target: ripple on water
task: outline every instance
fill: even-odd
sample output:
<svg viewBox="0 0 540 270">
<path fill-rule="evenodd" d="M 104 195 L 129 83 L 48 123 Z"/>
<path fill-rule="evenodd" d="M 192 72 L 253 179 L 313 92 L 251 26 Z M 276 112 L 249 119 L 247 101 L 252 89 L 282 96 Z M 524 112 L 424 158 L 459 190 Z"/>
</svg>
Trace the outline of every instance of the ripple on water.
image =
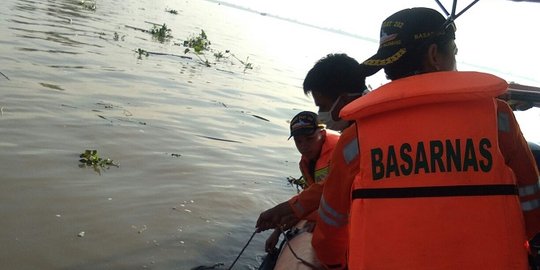
<svg viewBox="0 0 540 270">
<path fill-rule="evenodd" d="M 292 109 L 313 105 L 299 88 L 302 74 L 280 74 L 282 54 L 270 55 L 252 44 L 266 34 L 250 31 L 245 19 L 257 25 L 260 16 L 202 1 L 95 1 L 96 9 L 83 6 L 80 1 L 52 0 L 48 1 L 8 0 L 0 5 L 0 13 L 5 22 L 0 27 L 1 70 L 10 80 L 1 77 L 0 152 L 2 227 L 9 234 L 0 234 L 0 242 L 11 248 L 0 251 L 3 264 L 29 269 L 43 268 L 58 269 L 182 269 L 210 262 L 232 262 L 253 231 L 256 218 L 262 210 L 293 195 L 294 191 L 286 185 L 285 177 L 298 174 L 296 161 L 289 164 L 285 161 L 299 158 L 293 144 L 288 140 L 288 118 L 296 113 Z M 230 50 L 240 59 L 252 62 L 256 67 L 245 72 L 239 63 L 221 62 L 206 68 L 193 53 L 184 57 L 184 47 L 173 45 L 205 29 L 215 49 L 221 51 Z M 120 166 L 95 170 L 90 167 L 79 168 L 79 155 L 86 149 L 96 149 L 101 157 L 114 159 Z M 161 43 L 156 41 L 147 33 L 126 26 L 149 30 L 152 25 L 144 21 L 167 24 L 172 30 L 173 41 Z M 262 252 L 264 236 L 258 236 L 238 264 L 247 267 L 256 265 Z M 138 48 L 155 53 L 138 58 Z M 181 10 L 178 16 L 165 12 L 166 8 Z"/>
</svg>

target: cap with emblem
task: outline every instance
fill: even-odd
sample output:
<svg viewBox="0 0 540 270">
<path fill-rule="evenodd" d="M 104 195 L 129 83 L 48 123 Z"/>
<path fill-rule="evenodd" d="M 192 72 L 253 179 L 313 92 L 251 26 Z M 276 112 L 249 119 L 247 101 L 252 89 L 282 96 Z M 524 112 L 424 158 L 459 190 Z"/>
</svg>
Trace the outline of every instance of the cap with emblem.
<svg viewBox="0 0 540 270">
<path fill-rule="evenodd" d="M 455 37 L 455 26 L 453 21 L 447 19 L 441 14 L 434 9 L 419 7 L 401 10 L 395 13 L 384 20 L 381 26 L 379 47 L 377 53 L 361 64 L 362 68 L 367 76 L 372 75 L 382 68 L 399 60 L 402 56 L 420 46 L 431 39 L 442 36 L 446 36 Z"/>
<path fill-rule="evenodd" d="M 290 123 L 290 135 L 289 139 L 294 136 L 303 135 L 310 135 L 314 133 L 318 129 L 324 127 L 319 123 L 317 114 L 309 111 L 303 111 L 294 116 Z"/>
</svg>

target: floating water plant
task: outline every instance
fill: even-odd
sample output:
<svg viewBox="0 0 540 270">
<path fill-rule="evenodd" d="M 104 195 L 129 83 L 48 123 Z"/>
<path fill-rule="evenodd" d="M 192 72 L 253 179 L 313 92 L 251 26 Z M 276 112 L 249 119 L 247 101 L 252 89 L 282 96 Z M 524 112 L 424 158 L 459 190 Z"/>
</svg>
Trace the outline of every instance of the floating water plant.
<svg viewBox="0 0 540 270">
<path fill-rule="evenodd" d="M 117 32 L 114 32 L 113 36 L 113 40 L 116 41 L 120 41 L 118 40 L 124 41 L 126 35 L 119 36 L 121 35 Z"/>
<path fill-rule="evenodd" d="M 228 50 L 226 50 L 225 53 L 221 52 L 215 52 L 214 55 L 215 59 L 216 57 L 216 61 L 219 61 L 225 58 L 225 59 L 229 59 L 229 56 L 233 57 L 235 59 L 239 62 L 244 66 L 244 72 L 248 69 L 253 69 L 253 67 L 252 63 L 248 62 L 249 60 L 249 56 L 247 57 L 245 61 L 243 61 L 233 54 Z"/>
<path fill-rule="evenodd" d="M 237 61 L 242 64 L 244 73 L 249 69 L 253 69 L 253 64 L 249 60 L 249 56 L 244 60 L 242 60 L 228 50 L 225 50 L 225 52 L 213 50 L 210 46 L 212 44 L 204 30 L 201 30 L 199 34 L 195 35 L 191 35 L 188 39 L 181 42 L 175 42 L 172 44 L 179 46 L 183 46 L 185 47 L 184 51 L 184 56 L 175 54 L 156 52 L 149 52 L 140 48 L 135 51 L 138 55 L 138 59 L 142 59 L 142 55 L 148 57 L 150 54 L 155 55 L 166 55 L 178 57 L 186 59 L 193 59 L 193 58 L 185 55 L 186 54 L 193 54 L 200 64 L 210 67 L 223 60 L 228 60 L 229 65 L 235 65 Z M 154 38 L 162 42 L 173 38 L 171 34 L 172 30 L 167 27 L 166 24 L 159 24 L 152 22 L 144 21 L 154 26 L 151 30 L 147 30 L 133 26 L 125 25 L 126 27 L 143 32 L 152 34 Z M 216 62 L 210 62 L 207 57 L 206 53 L 209 53 L 214 56 Z M 117 40 L 119 36 L 116 32 L 113 39 Z M 229 72 L 225 70 L 217 68 L 219 70 Z"/>
<path fill-rule="evenodd" d="M 197 56 L 201 63 L 209 67 L 211 66 L 210 63 L 206 57 L 204 52 L 211 52 L 217 61 L 220 61 L 224 59 L 229 59 L 229 56 L 233 58 L 239 62 L 244 66 L 244 72 L 248 69 L 253 69 L 252 63 L 248 62 L 249 58 L 248 56 L 244 62 L 228 50 L 224 52 L 218 50 L 217 52 L 210 48 L 211 43 L 205 31 L 201 29 L 201 32 L 197 35 L 193 35 L 183 42 L 183 46 L 187 48 L 184 51 L 185 54 L 192 52 Z"/>
<path fill-rule="evenodd" d="M 138 53 L 138 59 L 142 59 L 142 56 L 144 56 L 148 57 L 149 55 L 149 53 L 147 51 L 140 48 L 139 48 L 134 52 Z"/>
<path fill-rule="evenodd" d="M 183 46 L 187 48 L 184 51 L 185 54 L 192 52 L 194 53 L 201 63 L 210 68 L 210 63 L 206 57 L 203 51 L 209 51 L 211 43 L 203 29 L 200 34 L 196 36 L 192 36 L 183 42 Z"/>
<path fill-rule="evenodd" d="M 253 69 L 253 67 L 252 63 L 246 63 L 244 67 L 244 72 L 248 69 Z"/>
<path fill-rule="evenodd" d="M 83 8 L 94 11 L 96 10 L 96 3 L 93 1 L 91 1 L 81 0 L 79 3 Z"/>
<path fill-rule="evenodd" d="M 234 58 L 238 60 L 243 66 L 244 64 L 244 68 L 243 72 L 244 70 L 244 74 L 247 69 L 253 69 L 253 67 L 252 63 L 248 62 L 249 60 L 249 56 L 247 57 L 245 61 L 243 61 L 236 57 L 235 55 L 231 54 Z"/>
<path fill-rule="evenodd" d="M 300 189 L 304 189 L 307 185 L 307 184 L 305 180 L 302 175 L 300 178 L 295 178 L 291 176 L 287 177 L 287 179 L 290 185 L 296 187 L 297 193 L 301 192 L 300 191 Z"/>
<path fill-rule="evenodd" d="M 224 54 L 223 52 L 216 52 L 215 54 L 214 52 L 214 57 L 215 57 L 217 61 L 219 61 L 226 56 Z M 230 52 L 227 49 L 226 53 Z"/>
<path fill-rule="evenodd" d="M 186 40 L 184 42 L 184 47 L 187 47 L 184 53 L 188 53 L 191 48 L 196 54 L 200 54 L 204 51 L 208 51 L 211 44 L 204 30 L 201 30 L 201 33 L 197 36 L 192 36 Z"/>
<path fill-rule="evenodd" d="M 165 25 L 167 24 L 164 24 L 160 26 L 156 25 L 154 25 L 152 29 L 149 31 L 153 36 L 155 38 L 161 42 L 168 40 L 173 37 L 171 34 L 172 30 Z"/>
<path fill-rule="evenodd" d="M 80 157 L 79 161 L 80 163 L 79 167 L 93 167 L 95 171 L 99 173 L 100 175 L 100 168 L 107 168 L 107 169 L 111 166 L 119 167 L 119 165 L 115 163 L 112 159 L 108 158 L 103 158 L 99 157 L 97 150 L 91 150 L 87 149 L 82 153 L 81 153 L 79 157 Z"/>
</svg>

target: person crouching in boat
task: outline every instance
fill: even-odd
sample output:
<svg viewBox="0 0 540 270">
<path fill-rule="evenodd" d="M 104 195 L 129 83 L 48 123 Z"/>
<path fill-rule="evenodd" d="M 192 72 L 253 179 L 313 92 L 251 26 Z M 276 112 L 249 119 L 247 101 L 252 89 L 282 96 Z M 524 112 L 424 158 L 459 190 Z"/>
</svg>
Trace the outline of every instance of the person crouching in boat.
<svg viewBox="0 0 540 270">
<path fill-rule="evenodd" d="M 304 181 L 302 188 L 305 189 L 324 180 L 328 173 L 328 166 L 330 162 L 331 154 L 338 140 L 340 135 L 336 132 L 324 129 L 324 125 L 319 122 L 317 114 L 307 111 L 303 111 L 294 116 L 290 123 L 290 135 L 289 139 L 293 138 L 297 149 L 301 155 L 299 166 Z M 287 222 L 286 227 L 275 229 L 266 242 L 265 246 L 265 250 L 270 253 L 274 251 L 282 230 L 286 230 L 297 223 L 299 220 L 295 218 Z M 305 218 L 309 221 L 315 221 L 315 212 L 313 212 Z M 294 196 L 291 200 L 296 200 L 298 196 Z"/>
<path fill-rule="evenodd" d="M 338 269 L 345 269 L 347 261 L 348 231 L 348 214 L 350 202 L 350 195 L 334 190 L 327 192 L 327 184 L 341 182 L 348 183 L 347 193 L 359 169 L 358 146 L 356 130 L 356 126 L 353 122 L 340 119 L 338 115 L 341 109 L 347 104 L 369 92 L 365 84 L 365 77 L 359 76 L 360 64 L 354 59 L 345 54 L 330 54 L 318 60 L 307 74 L 303 84 L 303 90 L 306 95 L 311 94 L 315 104 L 319 109 L 319 119 L 326 124 L 326 128 L 342 131 L 340 138 L 335 147 L 330 160 L 329 171 L 325 181 L 311 186 L 290 201 L 282 203 L 261 213 L 255 227 L 260 231 L 275 228 L 287 222 L 288 217 L 303 219 L 311 212 L 317 210 L 317 219 L 312 240 L 312 245 L 318 260 L 325 268 Z M 333 241 L 324 241 L 331 238 Z"/>
</svg>

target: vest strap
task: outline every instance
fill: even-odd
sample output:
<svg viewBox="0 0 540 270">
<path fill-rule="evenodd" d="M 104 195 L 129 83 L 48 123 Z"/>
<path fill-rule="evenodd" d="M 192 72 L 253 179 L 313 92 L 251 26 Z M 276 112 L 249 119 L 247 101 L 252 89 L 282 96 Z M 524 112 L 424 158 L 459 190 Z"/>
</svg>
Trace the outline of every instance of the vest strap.
<svg viewBox="0 0 540 270">
<path fill-rule="evenodd" d="M 518 195 L 519 193 L 516 185 L 506 184 L 500 184 L 498 185 L 475 185 L 453 186 L 441 186 L 419 187 L 393 188 L 367 188 L 355 189 L 352 193 L 352 199 L 374 199 L 397 198 L 437 197 L 464 196 L 481 196 L 504 195 Z"/>
</svg>

